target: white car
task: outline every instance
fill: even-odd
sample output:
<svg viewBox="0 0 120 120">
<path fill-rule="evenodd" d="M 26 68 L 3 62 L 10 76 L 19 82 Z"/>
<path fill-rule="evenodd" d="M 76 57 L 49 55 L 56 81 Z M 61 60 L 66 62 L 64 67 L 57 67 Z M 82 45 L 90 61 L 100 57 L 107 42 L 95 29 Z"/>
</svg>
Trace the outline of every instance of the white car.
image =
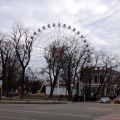
<svg viewBox="0 0 120 120">
<path fill-rule="evenodd" d="M 112 100 L 108 97 L 103 97 L 98 101 L 101 103 L 110 103 L 111 101 Z"/>
</svg>

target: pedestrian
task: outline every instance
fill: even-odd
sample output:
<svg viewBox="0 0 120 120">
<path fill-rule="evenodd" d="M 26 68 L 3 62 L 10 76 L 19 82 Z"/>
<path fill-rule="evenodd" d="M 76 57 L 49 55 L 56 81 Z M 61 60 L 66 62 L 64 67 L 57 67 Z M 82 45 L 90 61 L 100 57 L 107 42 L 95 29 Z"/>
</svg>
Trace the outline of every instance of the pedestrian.
<svg viewBox="0 0 120 120">
<path fill-rule="evenodd" d="M 59 101 L 63 101 L 63 98 L 62 93 L 59 98 Z"/>
<path fill-rule="evenodd" d="M 45 99 L 47 102 L 47 94 L 45 94 Z"/>
</svg>

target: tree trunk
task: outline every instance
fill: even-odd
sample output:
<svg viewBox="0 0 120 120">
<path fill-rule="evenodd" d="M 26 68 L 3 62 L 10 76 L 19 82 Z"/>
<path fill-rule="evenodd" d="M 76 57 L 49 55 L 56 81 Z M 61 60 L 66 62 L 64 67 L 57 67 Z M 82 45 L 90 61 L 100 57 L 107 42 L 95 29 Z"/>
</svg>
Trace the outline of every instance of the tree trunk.
<svg viewBox="0 0 120 120">
<path fill-rule="evenodd" d="M 89 81 L 89 98 L 91 95 L 91 83 Z"/>
<path fill-rule="evenodd" d="M 107 84 L 106 92 L 106 96 L 108 96 L 108 86 Z"/>
<path fill-rule="evenodd" d="M 71 90 L 69 86 L 68 88 L 68 100 L 72 99 L 71 98 Z"/>
<path fill-rule="evenodd" d="M 104 92 L 105 86 L 107 82 L 106 80 L 103 86 L 102 92 L 102 96 L 104 96 Z"/>
<path fill-rule="evenodd" d="M 3 87 L 3 95 L 6 95 L 6 72 L 3 68 L 2 75 Z"/>
<path fill-rule="evenodd" d="M 53 97 L 53 93 L 54 89 L 55 88 L 51 87 L 50 94 L 49 98 L 52 98 Z"/>
<path fill-rule="evenodd" d="M 97 96 L 102 85 L 102 82 L 101 84 L 98 88 L 96 94 L 95 92 L 94 97 L 96 97 Z"/>
<path fill-rule="evenodd" d="M 51 86 L 50 96 L 48 97 L 52 98 L 53 96 L 53 92 L 56 84 L 57 78 L 56 76 L 53 83 Z"/>
<path fill-rule="evenodd" d="M 21 94 L 23 97 L 24 89 L 24 84 L 25 72 L 25 68 L 23 66 L 22 70 L 22 74 L 21 87 Z"/>
</svg>

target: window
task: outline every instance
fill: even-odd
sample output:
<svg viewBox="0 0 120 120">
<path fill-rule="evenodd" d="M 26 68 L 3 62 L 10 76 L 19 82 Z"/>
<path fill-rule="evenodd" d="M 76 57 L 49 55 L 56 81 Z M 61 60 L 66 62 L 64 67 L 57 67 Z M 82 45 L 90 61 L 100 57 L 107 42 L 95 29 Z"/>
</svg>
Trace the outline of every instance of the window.
<svg viewBox="0 0 120 120">
<path fill-rule="evenodd" d="M 95 87 L 94 86 L 91 90 L 93 94 L 97 92 L 97 88 Z"/>
<path fill-rule="evenodd" d="M 97 81 L 97 75 L 94 75 L 94 83 L 97 83 L 98 79 Z"/>
<path fill-rule="evenodd" d="M 100 71 L 101 70 L 104 68 L 100 67 Z"/>
<path fill-rule="evenodd" d="M 104 82 L 103 75 L 98 76 L 100 77 L 100 83 Z"/>
<path fill-rule="evenodd" d="M 110 93 L 110 89 L 108 87 L 107 89 L 107 93 Z"/>
<path fill-rule="evenodd" d="M 95 70 L 98 70 L 96 66 Z"/>
</svg>

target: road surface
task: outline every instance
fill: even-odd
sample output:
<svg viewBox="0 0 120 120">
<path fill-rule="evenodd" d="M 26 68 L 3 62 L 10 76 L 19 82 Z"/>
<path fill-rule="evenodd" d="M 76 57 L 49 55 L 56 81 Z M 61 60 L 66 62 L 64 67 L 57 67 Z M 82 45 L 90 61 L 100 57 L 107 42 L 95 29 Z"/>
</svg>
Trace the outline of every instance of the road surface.
<svg viewBox="0 0 120 120">
<path fill-rule="evenodd" d="M 92 103 L 88 102 L 84 103 L 83 102 L 79 103 L 75 102 L 77 103 L 61 104 L 2 104 L 1 102 L 0 107 L 0 120 L 120 120 L 120 104 L 112 104 L 114 103 L 108 104 Z"/>
</svg>

